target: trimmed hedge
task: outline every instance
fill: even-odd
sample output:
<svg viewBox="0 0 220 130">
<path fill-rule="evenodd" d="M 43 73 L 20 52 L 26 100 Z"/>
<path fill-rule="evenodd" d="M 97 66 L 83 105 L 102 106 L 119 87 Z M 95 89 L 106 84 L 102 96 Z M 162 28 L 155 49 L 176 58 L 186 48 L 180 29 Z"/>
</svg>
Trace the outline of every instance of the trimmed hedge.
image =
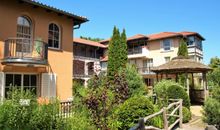
<svg viewBox="0 0 220 130">
<path fill-rule="evenodd" d="M 132 97 L 125 101 L 123 104 L 118 107 L 114 113 L 117 117 L 117 121 L 122 125 L 120 125 L 120 129 L 124 130 L 128 129 L 132 127 L 136 124 L 137 124 L 140 118 L 145 117 L 153 113 L 154 113 L 154 106 L 150 100 L 143 96 L 134 96 L 136 97 Z"/>
<path fill-rule="evenodd" d="M 184 88 L 181 87 L 177 85 L 172 85 L 168 87 L 167 91 L 167 95 L 169 99 L 183 99 L 183 106 L 184 106 L 189 109 L 191 104 L 190 105 L 190 101 L 189 97 L 184 89 Z"/>
<path fill-rule="evenodd" d="M 183 123 L 185 123 L 189 122 L 189 121 L 191 118 L 191 113 L 189 109 L 185 107 L 182 108 L 183 118 Z"/>
</svg>

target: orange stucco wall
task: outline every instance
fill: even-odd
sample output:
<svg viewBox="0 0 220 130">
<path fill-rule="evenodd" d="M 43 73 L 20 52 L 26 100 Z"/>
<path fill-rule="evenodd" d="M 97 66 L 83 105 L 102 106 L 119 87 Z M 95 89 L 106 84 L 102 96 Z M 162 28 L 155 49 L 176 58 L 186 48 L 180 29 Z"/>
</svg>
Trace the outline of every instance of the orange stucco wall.
<svg viewBox="0 0 220 130">
<path fill-rule="evenodd" d="M 39 7 L 34 9 L 34 7 L 24 3 L 20 3 L 16 0 L 1 0 L 0 9 L 0 19 L 1 17 L 0 24 L 0 59 L 4 58 L 3 57 L 3 46 L 5 40 L 10 37 L 16 37 L 17 25 L 17 18 L 20 16 L 26 16 L 30 18 L 32 22 L 33 26 L 32 32 L 33 34 L 33 39 L 40 38 L 45 42 L 49 41 L 48 40 L 48 27 L 50 23 L 55 23 L 60 26 L 61 34 L 61 49 L 57 50 L 49 49 L 48 56 L 49 66 L 44 68 L 30 67 L 6 66 L 0 65 L 0 71 L 9 72 L 32 72 L 40 74 L 46 72 L 55 73 L 57 76 L 57 95 L 62 101 L 72 96 L 72 60 L 73 56 L 72 52 L 73 26 L 73 20 L 68 18 L 65 16 L 60 16 L 56 13 L 52 12 L 48 12 L 44 9 Z"/>
</svg>

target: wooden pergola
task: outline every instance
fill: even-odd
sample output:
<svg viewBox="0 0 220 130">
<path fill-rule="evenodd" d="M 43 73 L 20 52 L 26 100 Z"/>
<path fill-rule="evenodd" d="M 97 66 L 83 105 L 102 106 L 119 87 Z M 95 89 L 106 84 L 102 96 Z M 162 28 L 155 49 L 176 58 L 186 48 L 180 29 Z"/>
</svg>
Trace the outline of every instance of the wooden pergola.
<svg viewBox="0 0 220 130">
<path fill-rule="evenodd" d="M 192 84 L 194 87 L 194 73 L 202 73 L 202 85 L 204 92 L 204 99 L 206 99 L 207 95 L 207 91 L 206 93 L 207 87 L 207 80 L 206 75 L 208 71 L 212 70 L 211 68 L 199 62 L 197 62 L 191 59 L 184 57 L 178 57 L 174 58 L 170 61 L 166 63 L 152 69 L 152 71 L 156 73 L 157 83 L 159 80 L 159 75 L 161 76 L 161 80 L 163 78 L 163 74 L 167 75 L 166 76 L 167 79 L 169 74 L 175 75 L 176 81 L 177 83 L 178 79 L 178 75 L 181 74 L 185 74 L 186 79 L 186 83 L 187 93 L 189 96 L 189 76 L 187 75 L 191 74 L 192 76 Z"/>
</svg>

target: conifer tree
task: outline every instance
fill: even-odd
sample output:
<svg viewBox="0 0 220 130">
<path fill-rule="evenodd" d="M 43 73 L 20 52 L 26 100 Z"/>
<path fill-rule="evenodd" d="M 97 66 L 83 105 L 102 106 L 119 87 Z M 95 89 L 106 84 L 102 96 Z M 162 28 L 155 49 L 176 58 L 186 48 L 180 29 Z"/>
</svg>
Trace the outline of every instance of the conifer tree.
<svg viewBox="0 0 220 130">
<path fill-rule="evenodd" d="M 112 81 L 114 80 L 114 76 L 117 74 L 121 67 L 126 67 L 127 59 L 127 43 L 125 30 L 124 29 L 122 33 L 121 36 L 119 31 L 115 26 L 113 30 L 113 35 L 109 43 L 108 52 L 108 60 L 107 73 L 108 81 Z"/>
<path fill-rule="evenodd" d="M 183 40 L 185 39 L 181 39 L 180 42 L 180 44 L 177 55 L 179 56 L 188 57 L 188 50 L 186 41 Z"/>
<path fill-rule="evenodd" d="M 123 31 L 121 35 L 121 40 L 118 50 L 119 48 L 119 52 L 120 58 L 119 56 L 120 60 L 120 67 L 124 67 L 124 69 L 127 63 L 128 58 L 127 54 L 128 56 L 127 47 L 127 39 L 125 29 L 123 29 Z"/>
<path fill-rule="evenodd" d="M 118 46 L 120 42 L 120 35 L 119 30 L 115 27 L 114 26 L 113 33 L 113 37 L 112 35 L 111 39 L 109 43 L 108 52 L 108 59 L 107 74 L 108 80 L 111 81 L 114 79 L 114 75 L 115 75 L 119 66 L 119 62 L 121 62 L 117 60 L 119 59 L 118 52 L 119 52 L 118 50 Z"/>
</svg>

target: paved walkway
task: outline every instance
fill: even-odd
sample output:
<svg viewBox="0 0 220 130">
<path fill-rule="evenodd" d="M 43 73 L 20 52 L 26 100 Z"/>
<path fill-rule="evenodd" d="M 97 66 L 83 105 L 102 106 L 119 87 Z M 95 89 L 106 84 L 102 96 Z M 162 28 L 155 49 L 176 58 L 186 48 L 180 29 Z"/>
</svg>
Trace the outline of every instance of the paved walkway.
<svg viewBox="0 0 220 130">
<path fill-rule="evenodd" d="M 192 106 L 190 107 L 192 114 L 192 118 L 189 123 L 183 124 L 183 128 L 182 129 L 178 128 L 177 130 L 205 130 L 205 128 L 206 124 L 202 121 L 202 106 L 194 105 L 196 106 Z"/>
</svg>

